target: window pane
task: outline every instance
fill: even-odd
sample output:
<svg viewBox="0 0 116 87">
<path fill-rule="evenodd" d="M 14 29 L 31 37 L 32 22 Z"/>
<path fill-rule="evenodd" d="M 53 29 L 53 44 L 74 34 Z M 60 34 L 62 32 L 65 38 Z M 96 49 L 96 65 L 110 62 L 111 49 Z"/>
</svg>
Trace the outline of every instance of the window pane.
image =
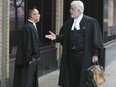
<svg viewBox="0 0 116 87">
<path fill-rule="evenodd" d="M 19 31 L 23 25 L 24 23 L 24 0 L 10 0 L 10 54 L 15 54 L 17 49 L 18 37 Z"/>
<path fill-rule="evenodd" d="M 104 25 L 104 41 L 106 42 L 116 39 L 116 16 L 115 18 L 116 14 L 116 9 L 115 11 L 116 5 L 116 1 L 114 0 L 108 0 L 107 4 L 108 2 L 108 6 L 106 3 L 105 6 L 104 12 L 107 13 L 108 13 L 108 17 L 106 17 L 105 21 L 106 23 Z M 107 16 L 106 13 L 105 16 Z M 108 12 L 107 10 L 108 8 Z M 107 20 L 107 18 L 108 18 L 108 19 Z M 106 26 L 107 26 L 107 27 L 106 28 Z"/>
<path fill-rule="evenodd" d="M 50 1 L 46 3 L 46 0 L 43 0 L 42 3 L 43 3 L 42 8 L 41 14 L 41 18 L 42 22 L 41 20 L 42 25 L 40 33 L 41 33 L 41 40 L 42 46 L 45 46 L 53 44 L 51 42 L 51 41 L 45 38 L 45 35 L 48 34 L 49 31 L 55 31 L 55 4 L 54 0 L 48 0 Z"/>
</svg>

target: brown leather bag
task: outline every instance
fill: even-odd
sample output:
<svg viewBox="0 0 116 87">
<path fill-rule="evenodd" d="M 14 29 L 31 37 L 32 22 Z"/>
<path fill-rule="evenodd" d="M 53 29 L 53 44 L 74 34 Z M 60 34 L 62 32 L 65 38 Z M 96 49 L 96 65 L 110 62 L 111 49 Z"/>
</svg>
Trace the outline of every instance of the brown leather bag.
<svg viewBox="0 0 116 87">
<path fill-rule="evenodd" d="M 103 67 L 101 65 L 97 64 L 98 65 L 95 64 L 93 65 L 89 68 L 88 67 L 87 74 L 87 86 L 90 87 L 98 87 L 101 83 L 105 82 L 104 71 Z"/>
</svg>

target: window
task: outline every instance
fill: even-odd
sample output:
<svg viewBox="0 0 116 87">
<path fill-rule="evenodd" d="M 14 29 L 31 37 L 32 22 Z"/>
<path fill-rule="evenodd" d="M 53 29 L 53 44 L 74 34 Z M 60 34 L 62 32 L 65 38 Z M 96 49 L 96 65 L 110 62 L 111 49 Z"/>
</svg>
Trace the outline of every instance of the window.
<svg viewBox="0 0 116 87">
<path fill-rule="evenodd" d="M 50 1 L 44 0 L 26 0 L 27 6 L 26 5 L 27 9 L 30 7 L 36 6 L 39 11 L 41 16 L 39 24 L 38 22 L 37 25 L 40 37 L 41 43 L 42 48 L 44 46 L 52 45 L 52 42 L 49 40 L 45 38 L 45 35 L 49 33 L 49 31 L 53 31 L 54 33 L 55 29 L 55 6 L 56 8 L 55 3 L 56 3 L 55 0 L 48 0 Z"/>
<path fill-rule="evenodd" d="M 104 35 L 105 39 L 104 37 L 105 41 L 106 42 L 116 39 L 116 9 L 115 11 L 116 5 L 116 1 L 114 0 L 108 0 L 108 4 L 105 3 L 104 7 L 105 5 L 105 10 L 104 8 L 105 11 L 104 12 L 109 14 L 107 16 L 105 13 L 104 17 L 105 15 L 105 22 L 108 22 L 106 23 L 108 24 L 105 23 L 104 28 Z M 108 9 L 108 10 L 107 11 L 107 9 Z M 107 26 L 107 29 L 106 27 Z"/>
<path fill-rule="evenodd" d="M 54 33 L 55 29 L 55 0 L 51 0 L 47 1 L 45 0 L 41 0 L 40 6 L 42 7 L 38 7 L 39 11 L 40 11 L 41 19 L 39 20 L 41 20 L 38 24 L 38 29 L 40 33 L 41 46 L 44 47 L 42 46 L 47 46 L 52 44 L 52 42 L 44 37 L 46 36 L 44 35 L 49 34 L 49 31 L 53 31 Z"/>
<path fill-rule="evenodd" d="M 10 54 L 16 54 L 18 40 L 19 29 L 20 30 L 24 23 L 24 0 L 10 0 Z"/>
<path fill-rule="evenodd" d="M 116 35 L 116 16 L 115 18 L 116 14 L 114 13 L 116 13 L 115 9 L 116 5 L 115 7 L 116 1 L 112 0 L 109 0 L 108 3 L 109 7 L 108 5 L 108 36 Z M 115 3 L 114 4 L 114 2 L 115 2 Z"/>
<path fill-rule="evenodd" d="M 54 33 L 55 29 L 55 6 L 56 8 L 55 3 L 56 3 L 55 0 L 48 0 L 50 1 L 42 0 L 10 0 L 10 54 L 14 54 L 15 56 L 17 49 L 17 45 L 19 40 L 18 39 L 19 35 L 17 34 L 19 34 L 19 30 L 23 27 L 25 21 L 27 21 L 27 11 L 30 6 L 36 6 L 40 13 L 41 17 L 39 24 L 38 22 L 37 25 L 40 37 L 41 43 L 41 47 L 55 44 L 51 42 L 53 41 L 51 41 L 45 38 L 45 35 L 50 33 L 49 32 L 49 31 L 53 31 Z"/>
</svg>

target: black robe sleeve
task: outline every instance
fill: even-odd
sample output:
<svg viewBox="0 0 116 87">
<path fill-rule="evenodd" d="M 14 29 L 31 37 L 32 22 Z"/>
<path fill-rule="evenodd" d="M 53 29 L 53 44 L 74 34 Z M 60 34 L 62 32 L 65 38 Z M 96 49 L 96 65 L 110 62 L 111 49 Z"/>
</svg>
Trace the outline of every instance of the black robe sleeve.
<svg viewBox="0 0 116 87">
<path fill-rule="evenodd" d="M 95 19 L 93 26 L 94 24 L 93 30 L 94 28 L 94 36 L 93 40 L 94 38 L 93 42 L 94 48 L 93 55 L 98 55 L 100 59 L 102 55 L 103 57 L 103 41 L 101 31 L 98 23 Z"/>
<path fill-rule="evenodd" d="M 40 55 L 38 51 L 39 51 L 39 43 L 37 37 L 39 38 L 38 34 L 34 33 L 37 32 L 33 30 L 35 29 L 24 29 L 27 31 L 22 33 L 24 33 L 23 36 L 24 34 L 24 39 L 23 39 L 25 54 L 24 53 L 25 57 L 25 61 L 27 62 L 31 61 L 33 57 L 36 58 L 33 56 L 38 55 L 39 58 L 39 54 Z M 27 40 L 26 41 L 26 39 L 27 39 Z"/>
<path fill-rule="evenodd" d="M 33 42 L 31 38 L 31 36 L 32 36 L 30 31 L 28 30 L 30 29 L 25 29 L 23 33 L 22 31 L 23 35 L 22 41 L 23 45 L 24 53 L 25 61 L 24 59 L 25 63 L 27 63 L 32 60 L 32 55 L 31 57 L 32 51 L 31 44 L 32 46 L 31 40 Z"/>
<path fill-rule="evenodd" d="M 56 42 L 58 42 L 62 44 L 63 44 L 64 34 L 64 29 L 63 26 L 60 30 L 59 36 L 58 34 L 56 37 Z"/>
<path fill-rule="evenodd" d="M 66 23 L 62 25 L 64 26 L 61 27 L 59 35 L 57 35 L 56 40 L 56 42 L 60 42 L 63 46 L 64 41 L 63 43 L 65 35 L 66 34 L 68 30 L 71 30 L 69 29 L 73 26 L 72 25 L 74 19 L 71 18 L 69 19 L 65 22 Z"/>
</svg>

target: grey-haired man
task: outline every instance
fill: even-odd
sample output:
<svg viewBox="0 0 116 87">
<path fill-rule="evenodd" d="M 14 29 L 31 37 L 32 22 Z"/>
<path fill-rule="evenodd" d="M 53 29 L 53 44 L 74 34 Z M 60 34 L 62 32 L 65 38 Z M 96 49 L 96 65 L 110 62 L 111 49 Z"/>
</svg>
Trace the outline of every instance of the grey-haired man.
<svg viewBox="0 0 116 87">
<path fill-rule="evenodd" d="M 71 4 L 70 12 L 71 14 L 71 18 L 68 20 L 66 22 L 62 27 L 60 31 L 59 35 L 56 35 L 52 32 L 51 31 L 49 35 L 46 35 L 46 39 L 47 38 L 51 40 L 56 40 L 54 41 L 59 42 L 62 44 L 63 48 L 62 56 L 61 61 L 60 72 L 59 81 L 59 85 L 63 87 L 87 87 L 86 82 L 86 71 L 88 67 L 90 67 L 92 62 L 97 62 L 101 55 L 100 50 L 102 48 L 103 44 L 101 32 L 98 22 L 94 18 L 87 16 L 83 14 L 84 10 L 84 6 L 83 2 L 79 1 L 72 1 Z"/>
</svg>

